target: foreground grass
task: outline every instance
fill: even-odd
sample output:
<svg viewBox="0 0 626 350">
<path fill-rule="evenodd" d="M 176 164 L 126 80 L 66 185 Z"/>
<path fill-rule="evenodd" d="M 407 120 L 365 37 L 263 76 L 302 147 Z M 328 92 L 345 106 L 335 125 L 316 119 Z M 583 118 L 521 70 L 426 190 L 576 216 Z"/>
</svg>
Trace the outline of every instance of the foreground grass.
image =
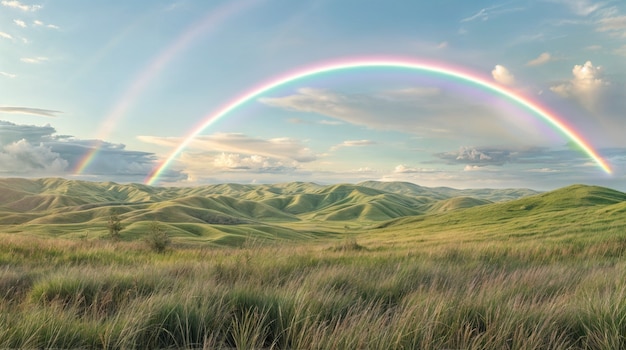
<svg viewBox="0 0 626 350">
<path fill-rule="evenodd" d="M 139 244 L 126 242 L 49 240 L 8 235 L 0 237 L 0 348 L 69 348 L 348 349 L 614 349 L 626 347 L 626 242 L 623 231 L 609 229 L 591 239 L 583 236 L 558 240 L 525 239 L 487 242 L 450 242 L 398 245 L 376 245 L 373 240 L 269 245 L 247 244 L 240 248 L 178 248 L 163 254 L 154 254 Z"/>
</svg>

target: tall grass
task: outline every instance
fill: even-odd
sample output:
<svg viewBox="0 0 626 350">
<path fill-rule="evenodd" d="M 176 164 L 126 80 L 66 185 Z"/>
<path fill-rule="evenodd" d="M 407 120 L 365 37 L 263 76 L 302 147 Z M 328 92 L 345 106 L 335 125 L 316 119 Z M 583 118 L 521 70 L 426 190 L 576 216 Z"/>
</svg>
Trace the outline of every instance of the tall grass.
<svg viewBox="0 0 626 350">
<path fill-rule="evenodd" d="M 0 236 L 0 348 L 97 348 L 320 349 L 611 349 L 626 348 L 626 279 L 625 242 L 620 231 L 608 231 L 594 238 L 551 240 L 507 240 L 488 242 L 451 242 L 389 246 L 369 244 L 350 239 L 336 243 L 312 243 L 272 245 L 249 244 L 239 248 L 179 248 L 159 255 L 139 244 L 124 242 L 43 240 L 12 236 Z"/>
</svg>

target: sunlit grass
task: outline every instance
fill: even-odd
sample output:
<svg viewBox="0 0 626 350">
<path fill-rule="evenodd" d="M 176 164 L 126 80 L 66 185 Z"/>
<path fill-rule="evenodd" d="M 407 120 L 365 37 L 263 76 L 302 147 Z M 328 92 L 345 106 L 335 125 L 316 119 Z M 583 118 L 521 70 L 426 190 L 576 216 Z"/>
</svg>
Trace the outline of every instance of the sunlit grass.
<svg viewBox="0 0 626 350">
<path fill-rule="evenodd" d="M 229 348 L 322 349 L 355 348 L 379 349 L 436 348 L 491 349 L 547 348 L 554 349 L 602 349 L 626 347 L 626 242 L 620 229 L 609 227 L 590 236 L 564 234 L 560 239 L 514 238 L 489 242 L 460 240 L 382 244 L 384 237 L 357 239 L 354 235 L 328 242 L 268 244 L 262 240 L 251 241 L 238 248 L 204 246 L 176 248 L 159 255 L 137 242 L 112 242 L 104 240 L 61 240 L 3 235 L 0 245 L 0 347 L 7 348 Z"/>
</svg>

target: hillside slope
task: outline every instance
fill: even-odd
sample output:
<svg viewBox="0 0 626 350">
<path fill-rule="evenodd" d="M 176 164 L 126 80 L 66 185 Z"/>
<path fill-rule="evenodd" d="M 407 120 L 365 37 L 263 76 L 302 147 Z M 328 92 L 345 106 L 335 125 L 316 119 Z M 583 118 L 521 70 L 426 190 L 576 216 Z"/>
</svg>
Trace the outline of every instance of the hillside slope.
<svg viewBox="0 0 626 350">
<path fill-rule="evenodd" d="M 105 235 L 107 219 L 114 213 L 119 216 L 126 228 L 127 237 L 142 236 L 151 220 L 167 224 L 169 230 L 182 237 L 208 237 L 212 240 L 247 236 L 254 232 L 264 232 L 264 237 L 273 234 L 283 237 L 310 237 L 340 232 L 345 227 L 370 227 L 384 222 L 390 227 L 401 223 L 398 219 L 405 218 L 409 223 L 413 218 L 436 217 L 441 214 L 450 214 L 476 207 L 490 207 L 492 201 L 500 201 L 506 198 L 517 198 L 535 192 L 523 189 L 483 190 L 456 190 L 448 188 L 430 188 L 402 182 L 365 182 L 357 185 L 351 184 L 324 185 L 302 182 L 265 185 L 223 184 L 192 187 L 154 187 L 138 184 L 101 183 L 53 178 L 41 179 L 0 179 L 0 231 L 8 232 L 78 236 L 88 234 Z M 618 192 L 610 193 L 599 190 L 592 199 L 582 193 L 577 198 L 581 203 L 616 202 L 621 198 Z M 528 197 L 510 206 L 542 209 L 554 194 L 546 194 L 539 200 Z M 565 191 L 570 195 L 578 193 L 570 188 Z"/>
</svg>

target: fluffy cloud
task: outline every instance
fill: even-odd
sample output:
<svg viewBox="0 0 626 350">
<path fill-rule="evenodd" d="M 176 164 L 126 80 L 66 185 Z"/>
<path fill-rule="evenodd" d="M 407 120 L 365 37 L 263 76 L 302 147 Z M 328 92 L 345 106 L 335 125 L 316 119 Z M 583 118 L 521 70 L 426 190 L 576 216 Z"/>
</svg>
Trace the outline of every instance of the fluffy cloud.
<svg viewBox="0 0 626 350">
<path fill-rule="evenodd" d="M 35 175 L 47 173 L 56 175 L 66 170 L 69 164 L 67 160 L 63 159 L 60 155 L 52 150 L 45 142 L 51 140 L 50 135 L 56 131 L 49 125 L 41 127 L 34 126 L 18 125 L 4 121 L 0 121 L 0 173 L 4 174 L 29 175 Z"/>
<path fill-rule="evenodd" d="M 222 171 L 227 170 L 233 171 L 240 170 L 245 170 L 246 172 L 265 173 L 281 173 L 295 170 L 297 168 L 293 164 L 289 166 L 277 159 L 256 155 L 249 155 L 251 156 L 229 153 L 221 153 L 213 159 L 213 163 L 214 167 Z"/>
<path fill-rule="evenodd" d="M 603 79 L 603 69 L 599 66 L 593 66 L 592 62 L 588 61 L 583 65 L 575 65 L 572 71 L 573 75 L 573 79 L 568 82 L 550 87 L 552 91 L 565 98 L 575 98 L 584 106 L 589 110 L 593 110 L 595 106 L 599 96 L 609 83 Z"/>
<path fill-rule="evenodd" d="M 20 27 L 25 28 L 27 27 L 26 23 L 23 20 L 15 19 L 13 21 L 16 25 Z"/>
<path fill-rule="evenodd" d="M 0 107 L 0 113 L 4 113 L 23 114 L 40 116 L 49 117 L 56 117 L 56 114 L 62 113 L 62 112 L 54 110 L 42 109 L 38 108 L 22 107 L 4 106 L 6 107 Z M 14 75 L 8 77 L 15 77 Z"/>
<path fill-rule="evenodd" d="M 542 53 L 536 58 L 526 63 L 527 66 L 539 66 L 547 63 L 553 60 L 553 58 L 550 53 L 546 52 L 545 52 L 543 53 Z"/>
<path fill-rule="evenodd" d="M 156 158 L 152 153 L 127 150 L 124 144 L 115 144 L 97 140 L 82 140 L 69 136 L 56 134 L 55 128 L 50 125 L 39 126 L 29 125 L 20 125 L 5 121 L 0 121 L 0 172 L 6 176 L 14 175 L 21 176 L 54 176 L 71 175 L 73 171 L 86 155 L 93 153 L 94 148 L 98 150 L 93 160 L 83 174 L 86 178 L 125 181 L 141 181 L 156 167 Z M 167 171 L 163 177 L 173 179 L 185 179 L 184 174 L 174 171 Z"/>
<path fill-rule="evenodd" d="M 48 176 L 61 174 L 67 169 L 69 164 L 67 160 L 61 158 L 60 154 L 53 152 L 50 147 L 41 144 L 37 145 L 33 145 L 24 139 L 4 146 L 0 151 L 0 172 L 4 174 L 33 176 L 42 175 Z"/>
<path fill-rule="evenodd" d="M 492 75 L 495 81 L 504 85 L 511 85 L 515 84 L 515 79 L 512 73 L 505 67 L 501 65 L 496 65 L 494 69 L 492 71 Z"/>
<path fill-rule="evenodd" d="M 15 0 L 4 0 L 0 2 L 3 6 L 17 9 L 28 12 L 33 12 L 41 9 L 43 7 L 40 5 L 27 5 L 23 4 L 19 1 Z"/>
<path fill-rule="evenodd" d="M 0 38 L 2 38 L 11 40 L 14 38 L 9 34 L 4 32 L 0 32 Z"/>
<path fill-rule="evenodd" d="M 0 76 L 3 76 L 9 78 L 15 78 L 17 75 L 5 72 L 0 71 Z M 1 106 L 0 108 L 2 108 Z"/>
</svg>

